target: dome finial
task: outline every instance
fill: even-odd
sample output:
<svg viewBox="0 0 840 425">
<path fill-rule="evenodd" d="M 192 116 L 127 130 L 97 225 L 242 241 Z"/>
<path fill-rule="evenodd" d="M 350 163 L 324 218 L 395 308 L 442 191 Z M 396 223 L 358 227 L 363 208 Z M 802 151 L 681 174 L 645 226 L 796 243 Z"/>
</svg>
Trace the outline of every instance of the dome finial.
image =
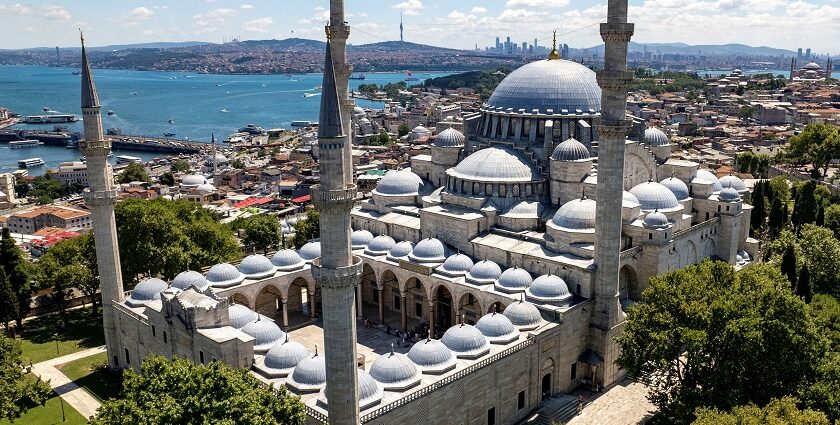
<svg viewBox="0 0 840 425">
<path fill-rule="evenodd" d="M 556 37 L 557 35 L 555 30 L 553 33 L 553 46 L 551 51 L 548 56 L 549 61 L 550 60 L 556 60 L 560 59 L 560 55 L 558 51 L 557 50 L 557 41 Z"/>
</svg>

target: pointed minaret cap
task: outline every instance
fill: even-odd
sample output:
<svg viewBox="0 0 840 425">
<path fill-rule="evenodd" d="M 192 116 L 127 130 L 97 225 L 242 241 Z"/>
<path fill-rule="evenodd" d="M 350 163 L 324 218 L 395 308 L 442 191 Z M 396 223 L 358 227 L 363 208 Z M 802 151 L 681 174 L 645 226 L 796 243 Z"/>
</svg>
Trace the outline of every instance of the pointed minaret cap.
<svg viewBox="0 0 840 425">
<path fill-rule="evenodd" d="M 94 108 L 100 106 L 98 96 L 94 82 L 84 43 L 84 37 L 80 30 L 81 45 L 82 49 L 81 82 L 81 108 Z"/>
<path fill-rule="evenodd" d="M 323 80 L 318 135 L 319 138 L 339 138 L 344 136 L 343 131 L 343 126 L 334 66 L 332 56 L 330 39 L 328 34 Z"/>
</svg>

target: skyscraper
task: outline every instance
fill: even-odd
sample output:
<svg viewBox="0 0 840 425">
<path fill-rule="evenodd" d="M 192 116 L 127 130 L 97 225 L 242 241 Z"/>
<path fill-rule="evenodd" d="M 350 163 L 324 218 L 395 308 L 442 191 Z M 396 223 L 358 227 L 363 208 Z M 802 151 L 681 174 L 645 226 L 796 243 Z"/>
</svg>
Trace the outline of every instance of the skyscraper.
<svg viewBox="0 0 840 425">
<path fill-rule="evenodd" d="M 78 144 L 86 158 L 87 164 L 89 188 L 83 194 L 85 202 L 92 211 L 94 237 L 102 299 L 104 328 L 109 367 L 120 368 L 120 350 L 112 301 L 123 302 L 124 295 L 114 210 L 117 195 L 112 174 L 107 162 L 107 156 L 111 149 L 111 141 L 104 137 L 99 101 L 82 36 L 81 103 L 85 139 Z"/>
<path fill-rule="evenodd" d="M 404 32 L 403 19 L 403 15 L 401 12 L 400 29 L 400 41 L 403 42 L 404 42 Z"/>
</svg>

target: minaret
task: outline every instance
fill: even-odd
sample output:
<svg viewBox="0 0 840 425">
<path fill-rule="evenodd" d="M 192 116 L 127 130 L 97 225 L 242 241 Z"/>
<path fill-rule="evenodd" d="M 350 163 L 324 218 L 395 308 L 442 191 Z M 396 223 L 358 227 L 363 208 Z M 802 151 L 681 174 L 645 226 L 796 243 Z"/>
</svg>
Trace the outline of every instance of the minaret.
<svg viewBox="0 0 840 425">
<path fill-rule="evenodd" d="M 792 58 L 791 61 L 790 70 L 789 81 L 793 81 L 795 70 L 796 61 L 795 58 Z"/>
<path fill-rule="evenodd" d="M 360 284 L 361 270 L 361 260 L 351 254 L 351 226 L 350 213 L 355 201 L 356 187 L 348 176 L 343 156 L 348 140 L 344 131 L 344 123 L 339 103 L 340 95 L 335 71 L 339 64 L 332 62 L 334 49 L 329 26 L 327 32 L 327 43 L 318 134 L 319 142 L 320 185 L 311 187 L 312 200 L 320 215 L 320 236 L 322 256 L 313 263 L 312 273 L 320 288 L 322 297 L 323 325 L 325 342 L 326 388 L 329 421 L 331 425 L 359 425 L 359 401 L 357 369 L 355 287 Z"/>
<path fill-rule="evenodd" d="M 613 338 L 621 332 L 623 325 L 619 301 L 619 260 L 621 245 L 621 217 L 623 186 L 625 143 L 631 124 L 626 118 L 626 101 L 629 86 L 634 76 L 626 67 L 628 44 L 634 32 L 634 25 L 627 22 L 628 0 L 608 0 L 607 22 L 600 25 L 600 31 L 605 44 L 604 69 L 597 72 L 597 80 L 602 89 L 602 112 L 596 123 L 599 141 L 596 217 L 595 261 L 596 269 L 595 302 L 591 325 L 591 348 L 603 357 L 604 363 L 597 371 L 597 380 L 606 386 L 617 378 L 618 370 L 615 362 L 620 350 Z"/>
<path fill-rule="evenodd" d="M 400 30 L 400 42 L 402 43 L 404 42 L 404 38 L 403 33 L 404 35 L 403 17 L 403 13 L 401 11 Z"/>
<path fill-rule="evenodd" d="M 212 162 L 212 167 L 213 167 L 212 171 L 214 179 L 217 174 L 218 161 L 217 157 L 216 144 L 214 133 L 211 133 L 211 143 L 212 147 L 211 148 L 213 161 Z"/>
<path fill-rule="evenodd" d="M 352 151 L 352 128 L 351 113 L 355 105 L 349 95 L 349 78 L 352 72 L 352 67 L 347 63 L 346 44 L 349 37 L 350 28 L 345 21 L 344 0 L 330 0 L 330 24 L 328 28 L 331 40 L 332 58 L 335 67 L 334 71 L 343 125 L 343 133 L 346 141 L 342 155 L 343 159 L 345 179 L 352 182 L 353 174 Z"/>
<path fill-rule="evenodd" d="M 89 187 L 83 194 L 85 202 L 91 211 L 103 309 L 103 320 L 109 367 L 114 368 L 126 367 L 119 361 L 121 357 L 119 339 L 115 323 L 116 319 L 112 302 L 123 302 L 124 296 L 114 210 L 117 195 L 111 170 L 107 162 L 107 156 L 111 149 L 111 141 L 104 137 L 98 96 L 93 79 L 82 36 L 81 99 L 85 139 L 78 144 L 86 158 Z"/>
</svg>

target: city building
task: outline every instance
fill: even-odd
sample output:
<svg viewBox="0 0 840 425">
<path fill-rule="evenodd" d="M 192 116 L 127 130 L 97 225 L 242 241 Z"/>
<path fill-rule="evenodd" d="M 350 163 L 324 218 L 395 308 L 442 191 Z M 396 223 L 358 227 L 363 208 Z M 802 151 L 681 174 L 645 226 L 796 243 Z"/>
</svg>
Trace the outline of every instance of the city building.
<svg viewBox="0 0 840 425">
<path fill-rule="evenodd" d="M 15 190 L 16 179 L 14 175 L 10 173 L 2 173 L 0 176 L 0 209 L 8 209 L 13 207 L 16 205 Z"/>
<path fill-rule="evenodd" d="M 10 215 L 7 221 L 7 226 L 13 232 L 25 234 L 33 234 L 46 227 L 52 227 L 69 230 L 79 230 L 86 231 L 92 229 L 92 221 L 90 212 L 73 208 L 60 206 L 42 206 L 14 213 Z"/>
</svg>

